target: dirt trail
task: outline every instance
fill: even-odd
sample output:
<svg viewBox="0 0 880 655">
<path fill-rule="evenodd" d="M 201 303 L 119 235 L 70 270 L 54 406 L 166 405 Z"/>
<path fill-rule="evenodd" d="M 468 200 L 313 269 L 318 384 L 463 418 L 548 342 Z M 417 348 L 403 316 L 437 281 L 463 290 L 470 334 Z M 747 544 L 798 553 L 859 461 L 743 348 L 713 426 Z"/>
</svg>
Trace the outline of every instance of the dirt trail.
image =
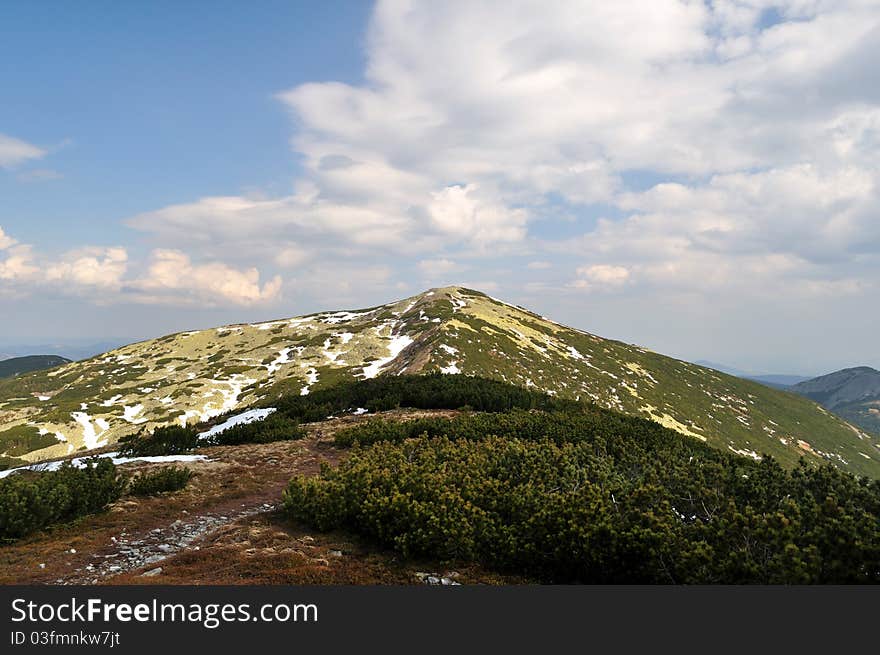
<svg viewBox="0 0 880 655">
<path fill-rule="evenodd" d="M 151 565 L 158 567 L 145 572 L 146 577 L 161 573 L 160 562 L 185 550 L 200 551 L 199 541 L 231 523 L 265 512 L 276 510 L 278 506 L 265 502 L 253 506 L 243 503 L 238 511 L 226 511 L 221 514 L 219 510 L 194 517 L 188 521 L 176 520 L 164 528 L 156 528 L 138 535 L 129 535 L 124 532 L 118 537 L 111 537 L 113 545 L 109 554 L 93 554 L 94 563 L 75 569 L 71 575 L 56 580 L 55 584 L 99 584 L 104 577 L 120 575 Z"/>
<path fill-rule="evenodd" d="M 346 416 L 308 426 L 309 436 L 301 441 L 206 448 L 199 452 L 208 456 L 209 461 L 186 463 L 197 474 L 186 489 L 178 493 L 150 498 L 125 497 L 112 505 L 109 512 L 84 518 L 74 524 L 58 527 L 0 548 L 0 584 L 95 584 L 125 582 L 157 582 L 167 577 L 151 571 L 183 556 L 186 561 L 203 560 L 203 568 L 207 569 L 212 554 L 236 535 L 245 534 L 256 524 L 278 524 L 277 511 L 283 490 L 293 475 L 316 475 L 322 463 L 336 465 L 347 453 L 333 446 L 333 436 L 337 430 L 370 418 L 366 416 Z M 307 552 L 309 562 L 322 562 L 340 547 L 329 542 L 325 547 L 301 546 L 296 535 L 279 533 L 280 526 L 275 525 L 276 544 L 267 550 Z M 399 410 L 384 414 L 399 419 L 428 415 L 449 415 L 455 412 L 423 412 Z M 144 470 L 158 465 L 140 463 L 120 466 L 125 471 Z"/>
</svg>

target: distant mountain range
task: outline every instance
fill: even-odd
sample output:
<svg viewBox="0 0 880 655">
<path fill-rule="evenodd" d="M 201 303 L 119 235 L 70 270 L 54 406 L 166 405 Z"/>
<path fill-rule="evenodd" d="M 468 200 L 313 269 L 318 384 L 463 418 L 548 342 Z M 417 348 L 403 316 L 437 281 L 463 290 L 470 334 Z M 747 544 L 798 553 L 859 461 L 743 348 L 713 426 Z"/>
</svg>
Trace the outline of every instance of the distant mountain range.
<svg viewBox="0 0 880 655">
<path fill-rule="evenodd" d="M 811 378 L 806 376 L 786 374 L 754 374 L 743 371 L 730 366 L 713 362 L 706 360 L 698 360 L 697 364 L 710 368 L 738 377 L 756 381 L 775 388 L 783 389 L 807 380 Z"/>
<path fill-rule="evenodd" d="M 0 345 L 0 362 L 13 358 L 29 356 L 33 353 L 50 352 L 74 361 L 89 358 L 134 341 L 134 339 L 127 339 L 120 338 L 97 341 L 82 339 L 61 339 L 38 343 L 29 343 L 4 340 Z"/>
<path fill-rule="evenodd" d="M 547 318 L 463 287 L 444 287 L 381 306 L 357 310 L 329 311 L 300 317 L 174 334 L 125 346 L 93 358 L 0 382 L 0 454 L 36 461 L 114 442 L 123 436 L 160 425 L 196 423 L 288 393 L 303 394 L 347 380 L 433 371 L 484 376 L 648 418 L 715 447 L 757 459 L 768 453 L 788 467 L 803 457 L 812 462 L 829 462 L 856 473 L 880 479 L 880 452 L 874 439 L 808 399 L 638 347 L 563 326 Z"/>
<path fill-rule="evenodd" d="M 30 355 L 32 356 L 17 357 L 0 360 L 0 378 L 8 378 L 39 370 L 47 369 L 63 365 L 71 362 L 71 360 L 57 355 Z"/>
<path fill-rule="evenodd" d="M 880 434 L 880 372 L 870 367 L 856 367 L 846 369 L 799 383 L 791 387 L 790 391 L 814 400 L 824 407 L 852 423 L 876 434 Z"/>
</svg>

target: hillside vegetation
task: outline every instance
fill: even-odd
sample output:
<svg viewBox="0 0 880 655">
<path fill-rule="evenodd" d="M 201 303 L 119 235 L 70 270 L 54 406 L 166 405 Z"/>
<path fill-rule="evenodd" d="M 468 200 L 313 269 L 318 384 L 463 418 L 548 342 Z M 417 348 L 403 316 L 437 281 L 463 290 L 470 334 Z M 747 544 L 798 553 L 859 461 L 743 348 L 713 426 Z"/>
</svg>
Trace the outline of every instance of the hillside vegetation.
<svg viewBox="0 0 880 655">
<path fill-rule="evenodd" d="M 27 373 L 51 368 L 71 363 L 71 360 L 57 355 L 33 355 L 0 360 L 0 378 L 9 378 L 18 376 Z"/>
<path fill-rule="evenodd" d="M 228 462 L 202 461 L 193 485 L 189 466 L 145 469 L 126 482 L 107 459 L 81 470 L 63 466 L 57 473 L 18 472 L 0 482 L 0 535 L 8 539 L 100 510 L 124 492 L 173 504 L 175 492 L 224 498 L 230 487 L 247 480 L 239 495 L 261 490 L 255 501 L 267 512 L 281 499 L 290 534 L 328 533 L 327 540 L 358 539 L 384 562 L 432 562 L 430 570 L 482 570 L 509 579 L 564 583 L 880 583 L 880 481 L 857 477 L 826 463 L 803 460 L 785 467 L 768 454 L 756 460 L 716 448 L 647 419 L 482 378 L 433 374 L 420 376 L 388 376 L 277 399 L 275 412 L 261 411 L 264 420 L 238 424 L 230 416 L 202 438 L 193 427 L 171 426 L 126 441 L 129 454 L 167 455 L 214 445 L 208 456 Z M 238 570 L 264 570 L 270 566 L 290 567 L 291 557 L 334 571 L 328 560 L 312 553 L 314 537 L 292 540 L 276 528 L 266 552 L 252 545 L 264 532 L 241 526 L 223 558 Z M 235 493 L 220 513 L 178 517 L 166 530 L 196 530 L 209 523 L 219 530 L 231 511 L 251 512 Z M 144 553 L 131 566 L 156 562 L 155 550 L 174 548 L 149 536 L 125 537 Z M 182 555 L 190 570 L 211 571 L 220 552 L 207 548 Z M 99 564 L 79 574 L 110 576 L 122 568 Z M 127 501 L 113 511 L 135 512 L 128 524 L 135 525 L 139 502 Z M 388 412 L 375 417 L 362 416 L 366 407 Z M 212 478 L 231 464 L 237 474 Z M 156 521 L 162 506 L 146 505 Z M 348 558 L 336 549 L 331 558 Z"/>
<path fill-rule="evenodd" d="M 402 423 L 378 419 L 337 433 L 336 444 L 356 448 L 337 469 L 324 467 L 318 477 L 294 477 L 283 497 L 288 516 L 323 530 L 350 529 L 408 557 L 429 557 L 452 561 L 474 561 L 500 570 L 528 574 L 549 582 L 635 583 L 847 583 L 880 581 L 880 482 L 860 480 L 829 465 L 814 467 L 803 462 L 788 471 L 768 456 L 761 461 L 725 453 L 652 422 L 593 407 L 558 404 L 548 397 L 542 410 L 465 414 L 452 419 L 428 418 Z M 500 407 L 534 406 L 535 400 L 486 385 L 479 403 Z M 433 384 L 431 379 L 411 381 L 414 398 Z M 372 388 L 374 400 L 385 397 L 380 388 Z M 359 399 L 370 402 L 364 388 Z"/>
<path fill-rule="evenodd" d="M 54 524 L 68 522 L 82 516 L 100 511 L 121 496 L 125 488 L 125 481 L 119 476 L 113 463 L 107 459 L 100 459 L 92 466 L 77 468 L 66 465 L 55 471 L 12 476 L 0 480 L 0 542 L 21 537 Z"/>
<path fill-rule="evenodd" d="M 691 438 L 723 450 L 757 458 L 764 452 L 790 467 L 803 457 L 814 462 L 830 462 L 845 470 L 880 478 L 880 454 L 876 440 L 805 398 L 571 328 L 472 290 L 449 286 L 381 306 L 361 310 L 325 312 L 302 317 L 176 334 L 127 346 L 85 361 L 0 382 L 0 455 L 34 461 L 99 447 L 144 430 L 170 425 L 191 426 L 254 404 L 271 405 L 283 396 L 310 396 L 345 382 L 431 372 L 485 377 L 567 400 L 586 401 L 630 415 L 650 418 Z"/>
</svg>

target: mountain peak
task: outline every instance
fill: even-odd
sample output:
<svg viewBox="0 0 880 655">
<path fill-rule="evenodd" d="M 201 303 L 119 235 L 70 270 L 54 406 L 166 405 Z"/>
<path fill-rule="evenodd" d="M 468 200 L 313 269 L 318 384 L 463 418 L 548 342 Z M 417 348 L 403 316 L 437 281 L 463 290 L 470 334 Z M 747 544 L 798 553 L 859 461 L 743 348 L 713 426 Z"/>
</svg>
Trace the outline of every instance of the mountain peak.
<svg viewBox="0 0 880 655">
<path fill-rule="evenodd" d="M 266 405 L 283 394 L 306 394 L 344 381 L 407 373 L 465 374 L 486 377 L 646 418 L 723 449 L 759 459 L 765 452 L 792 466 L 801 456 L 880 477 L 880 452 L 862 433 L 810 401 L 641 348 L 569 328 L 460 284 L 432 288 L 408 298 L 365 309 L 325 311 L 305 316 L 179 333 L 126 346 L 97 357 L 0 383 L 0 455 L 37 460 L 101 446 L 138 431 L 172 423 L 193 424 L 258 403 Z"/>
</svg>

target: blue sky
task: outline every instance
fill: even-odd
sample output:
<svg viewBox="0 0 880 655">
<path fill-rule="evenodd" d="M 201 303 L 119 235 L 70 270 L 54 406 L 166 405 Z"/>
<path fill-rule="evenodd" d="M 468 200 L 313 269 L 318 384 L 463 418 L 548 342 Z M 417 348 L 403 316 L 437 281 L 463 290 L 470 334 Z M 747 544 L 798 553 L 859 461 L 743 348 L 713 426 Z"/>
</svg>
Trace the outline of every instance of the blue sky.
<svg viewBox="0 0 880 655">
<path fill-rule="evenodd" d="M 64 177 L 44 183 L 23 184 L 14 174 L 0 177 L 4 228 L 21 240 L 63 249 L 74 239 L 107 246 L 129 238 L 121 219 L 152 208 L 204 196 L 257 188 L 270 190 L 288 186 L 297 169 L 297 157 L 286 144 L 291 129 L 283 106 L 272 97 L 280 90 L 325 76 L 356 84 L 362 78 L 364 29 L 371 5 L 363 2 L 296 3 L 279 1 L 248 4 L 237 2 L 66 3 L 62 2 L 4 2 L 0 33 L 0 59 L 18 64 L 4 66 L 0 75 L 4 99 L 0 106 L 2 130 L 50 151 L 51 156 L 18 171 L 19 176 L 48 169 Z"/>
<path fill-rule="evenodd" d="M 390 301 L 441 284 L 465 283 L 580 328 L 693 360 L 711 359 L 756 372 L 816 373 L 856 364 L 880 365 L 874 342 L 880 315 L 880 84 L 876 64 L 880 39 L 880 3 L 851 0 L 827 4 L 764 0 L 569 2 L 548 7 L 536 2 L 389 2 L 359 2 L 4 2 L 0 12 L 0 151 L 0 316 L 0 354 L 26 344 L 139 339 L 178 330 Z"/>
</svg>

